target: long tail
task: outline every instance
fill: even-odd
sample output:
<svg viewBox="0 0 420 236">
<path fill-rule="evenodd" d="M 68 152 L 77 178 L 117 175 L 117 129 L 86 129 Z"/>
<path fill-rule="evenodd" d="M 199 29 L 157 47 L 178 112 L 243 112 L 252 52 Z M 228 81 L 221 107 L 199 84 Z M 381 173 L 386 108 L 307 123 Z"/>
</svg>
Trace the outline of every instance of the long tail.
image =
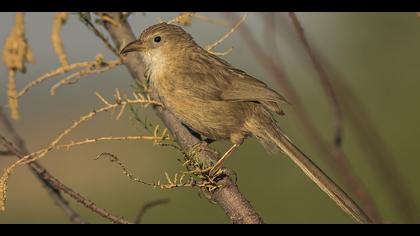
<svg viewBox="0 0 420 236">
<path fill-rule="evenodd" d="M 342 210 L 348 214 L 359 223 L 373 223 L 372 221 L 356 203 L 329 177 L 308 157 L 295 145 L 292 142 L 274 121 L 272 122 L 267 122 L 270 127 L 259 126 L 257 130 L 255 130 L 256 126 L 254 126 L 254 134 L 265 147 L 269 147 L 275 145 L 289 157 L 311 180 L 316 183 L 318 187 L 328 195 Z"/>
</svg>

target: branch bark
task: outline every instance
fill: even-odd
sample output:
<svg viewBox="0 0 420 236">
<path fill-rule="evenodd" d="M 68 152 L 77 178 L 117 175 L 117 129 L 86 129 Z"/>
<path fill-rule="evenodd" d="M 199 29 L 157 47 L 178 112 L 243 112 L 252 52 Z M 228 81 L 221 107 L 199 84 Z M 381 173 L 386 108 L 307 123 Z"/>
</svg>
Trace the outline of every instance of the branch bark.
<svg viewBox="0 0 420 236">
<path fill-rule="evenodd" d="M 216 184 L 224 186 L 212 192 L 205 193 L 210 199 L 220 206 L 224 210 L 226 214 L 233 223 L 249 223 L 258 224 L 263 223 L 262 219 L 242 193 L 239 190 L 235 182 L 229 176 L 225 176 Z M 157 113 L 183 150 L 190 150 L 201 141 L 190 133 L 173 114 L 166 110 L 155 108 Z M 104 21 L 105 27 L 109 33 L 117 48 L 119 48 L 136 39 L 130 26 L 122 17 L 120 13 L 99 13 L 105 14 L 111 18 L 113 22 Z M 128 55 L 124 63 L 134 80 L 145 82 L 144 76 L 144 70 L 142 61 L 139 55 L 134 53 Z M 198 153 L 197 158 L 206 166 L 212 165 L 217 158 L 213 151 L 207 150 L 203 150 Z M 156 99 L 153 93 L 151 98 Z"/>
</svg>

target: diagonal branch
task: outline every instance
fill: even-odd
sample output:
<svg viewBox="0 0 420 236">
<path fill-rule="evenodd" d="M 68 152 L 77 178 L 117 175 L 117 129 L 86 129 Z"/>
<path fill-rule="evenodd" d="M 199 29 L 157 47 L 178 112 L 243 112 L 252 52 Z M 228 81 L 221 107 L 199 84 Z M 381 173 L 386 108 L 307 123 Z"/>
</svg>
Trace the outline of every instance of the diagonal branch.
<svg viewBox="0 0 420 236">
<path fill-rule="evenodd" d="M 160 199 L 149 202 L 143 205 L 137 214 L 135 219 L 134 222 L 136 224 L 140 224 L 145 214 L 149 209 L 160 205 L 169 203 L 169 199 L 165 198 L 164 199 Z"/>
<path fill-rule="evenodd" d="M 291 18 L 301 41 L 304 46 L 305 50 L 310 57 L 319 75 L 319 77 L 326 93 L 329 97 L 336 114 L 336 125 L 342 122 L 340 117 L 342 116 L 338 106 L 339 101 L 341 98 L 343 108 L 348 111 L 348 116 L 350 124 L 356 128 L 354 129 L 359 136 L 358 140 L 363 148 L 371 154 L 368 159 L 375 168 L 388 190 L 394 202 L 395 207 L 403 217 L 406 222 L 418 222 L 418 206 L 409 189 L 406 188 L 400 175 L 393 166 L 392 159 L 380 136 L 376 130 L 358 97 L 354 95 L 346 83 L 335 73 L 334 81 L 327 74 L 318 55 L 308 41 L 303 28 L 296 14 L 294 13 L 289 13 L 289 17 Z M 338 98 L 335 93 L 334 88 L 342 95 Z"/>
<path fill-rule="evenodd" d="M 37 177 L 42 183 L 57 206 L 63 210 L 66 215 L 72 223 L 83 223 L 81 224 L 88 223 L 80 217 L 79 214 L 70 207 L 68 202 L 61 195 L 59 190 L 48 182 L 44 177 L 49 175 L 45 168 L 41 166 L 38 162 L 34 162 L 28 165 L 31 170 Z M 15 130 L 13 126 L 4 113 L 2 108 L 0 106 L 0 126 L 5 128 L 1 129 L 6 131 L 12 136 L 13 142 L 17 147 L 15 151 L 10 150 L 11 145 L 9 145 L 8 150 L 11 152 L 20 153 L 18 154 L 23 155 L 30 154 L 23 140 Z"/>
<path fill-rule="evenodd" d="M 351 191 L 360 202 L 362 207 L 374 222 L 381 222 L 381 218 L 372 198 L 364 185 L 358 177 L 353 172 L 350 165 L 347 160 L 343 151 L 334 144 L 333 147 L 324 141 L 322 137 L 309 118 L 301 100 L 297 93 L 291 84 L 284 71 L 276 62 L 272 60 L 270 56 L 261 48 L 247 27 L 245 25 L 238 30 L 242 35 L 245 41 L 245 42 L 261 64 L 266 67 L 283 89 L 285 95 L 291 102 L 294 106 L 297 117 L 303 128 L 307 133 L 309 137 L 327 160 L 329 165 L 333 167 L 336 172 L 346 183 L 350 187 Z M 233 23 L 237 21 L 237 17 L 233 14 L 229 13 L 225 13 L 226 17 L 230 19 Z"/>
<path fill-rule="evenodd" d="M 223 208 L 227 215 L 233 223 L 263 223 L 261 218 L 248 201 L 243 194 L 241 194 L 235 182 L 229 176 L 223 176 L 216 184 L 225 186 L 212 192 L 207 192 L 210 199 Z M 174 115 L 165 109 L 155 108 L 156 113 L 162 120 L 180 146 L 185 150 L 192 150 L 200 141 L 188 131 Z M 99 13 L 107 15 L 119 24 L 113 24 L 109 22 L 104 22 L 104 26 L 108 31 L 117 48 L 120 48 L 129 42 L 135 40 L 134 34 L 130 26 L 126 21 L 122 20 L 120 13 Z M 145 82 L 143 75 L 144 71 L 141 58 L 137 55 L 133 53 L 128 55 L 125 59 L 124 63 L 132 76 L 134 80 Z M 205 149 L 198 151 L 196 158 L 206 166 L 210 166 L 218 159 L 214 153 Z M 156 99 L 154 93 L 151 98 Z"/>
<path fill-rule="evenodd" d="M 57 191 L 61 190 L 70 196 L 78 202 L 94 212 L 105 218 L 109 220 L 113 223 L 122 224 L 131 224 L 130 222 L 125 220 L 121 217 L 114 216 L 105 210 L 99 207 L 92 201 L 87 199 L 80 194 L 75 191 L 62 183 L 57 179 L 50 174 L 44 169 L 39 176 L 47 183 Z M 22 159 L 24 156 L 7 140 L 4 137 L 0 136 L 0 141 L 6 146 L 7 146 L 10 151 L 20 159 Z M 83 221 L 81 221 L 76 223 L 87 223 Z M 72 220 L 74 218 L 69 218 Z"/>
<path fill-rule="evenodd" d="M 336 146 L 340 146 L 342 140 L 343 122 L 343 117 L 341 109 L 336 92 L 334 90 L 327 73 L 321 63 L 318 59 L 314 51 L 310 45 L 307 39 L 303 28 L 300 23 L 300 22 L 295 13 L 291 12 L 290 11 L 289 16 L 294 26 L 295 30 L 298 35 L 301 42 L 304 48 L 311 60 L 318 74 L 318 78 L 331 105 L 332 109 L 334 113 L 335 123 L 335 130 L 334 143 Z"/>
</svg>

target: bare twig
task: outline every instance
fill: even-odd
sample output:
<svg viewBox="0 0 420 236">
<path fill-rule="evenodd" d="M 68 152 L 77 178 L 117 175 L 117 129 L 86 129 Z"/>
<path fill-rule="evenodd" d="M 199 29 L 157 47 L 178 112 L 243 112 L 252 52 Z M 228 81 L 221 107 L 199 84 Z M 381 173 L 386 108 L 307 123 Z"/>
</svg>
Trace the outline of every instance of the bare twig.
<svg viewBox="0 0 420 236">
<path fill-rule="evenodd" d="M 233 223 L 262 223 L 262 219 L 253 208 L 248 201 L 240 192 L 236 184 L 227 175 L 218 180 L 217 185 L 222 185 L 225 187 L 218 188 L 214 191 L 209 193 L 209 197 L 220 206 L 224 209 L 227 215 Z M 185 150 L 189 150 L 200 141 L 186 129 L 172 113 L 165 109 L 156 109 L 158 115 L 162 120 L 180 146 Z M 119 26 L 111 24 L 105 22 L 105 26 L 115 43 L 117 48 L 119 48 L 128 42 L 135 40 L 135 37 L 128 23 L 126 22 L 120 22 Z M 136 80 L 145 82 L 143 75 L 144 71 L 142 65 L 142 60 L 137 54 L 129 54 L 124 62 L 132 76 Z M 217 159 L 213 152 L 202 150 L 195 157 L 207 166 L 211 166 Z M 109 16 L 116 20 L 120 19 L 120 13 L 108 13 Z M 156 94 L 152 94 L 152 98 L 154 98 Z"/>
<path fill-rule="evenodd" d="M 209 23 L 221 25 L 226 27 L 230 27 L 230 26 L 227 22 L 215 19 L 212 19 L 204 15 L 202 15 L 196 12 L 180 12 L 176 17 L 171 20 L 170 20 L 166 23 L 171 24 L 172 24 L 176 23 L 182 25 L 187 26 L 191 25 L 192 22 L 192 18 L 196 18 L 202 21 L 209 22 Z"/>
<path fill-rule="evenodd" d="M 0 179 L 0 211 L 5 210 L 5 205 L 7 189 L 7 183 L 10 176 L 16 167 L 31 163 L 43 157 L 52 150 L 55 149 L 59 142 L 73 130 L 79 126 L 83 123 L 93 118 L 96 114 L 109 111 L 123 105 L 130 104 L 143 104 L 146 106 L 151 104 L 156 105 L 162 105 L 161 103 L 148 99 L 137 97 L 135 99 L 131 99 L 127 98 L 123 99 L 117 94 L 116 101 L 114 104 L 107 103 L 104 107 L 93 111 L 79 118 L 79 120 L 73 122 L 71 126 L 65 130 L 45 148 L 27 155 L 26 155 L 5 169 L 3 174 Z"/>
<path fill-rule="evenodd" d="M 54 94 L 56 89 L 62 85 L 67 84 L 72 84 L 77 82 L 81 77 L 86 76 L 92 74 L 101 73 L 109 70 L 121 64 L 122 63 L 120 59 L 113 60 L 109 61 L 105 61 L 102 54 L 97 54 L 94 61 L 89 61 L 79 62 L 60 67 L 53 70 L 41 76 L 25 85 L 23 89 L 19 92 L 17 96 L 19 98 L 26 94 L 30 90 L 37 85 L 53 77 L 64 74 L 68 72 L 73 70 L 82 68 L 81 70 L 70 75 L 66 77 L 56 84 L 51 88 L 51 93 Z"/>
<path fill-rule="evenodd" d="M 59 82 L 53 85 L 50 90 L 51 95 L 55 95 L 57 89 L 61 87 L 63 85 L 69 85 L 77 83 L 81 78 L 87 76 L 87 75 L 96 74 L 102 73 L 114 68 L 115 67 L 122 64 L 122 63 L 121 59 L 118 59 L 110 61 L 104 61 L 102 56 L 100 53 L 96 58 L 94 63 L 91 63 L 87 68 L 72 74 L 59 81 Z"/>
<path fill-rule="evenodd" d="M 70 143 L 66 144 L 57 145 L 55 149 L 68 149 L 74 146 L 84 145 L 86 144 L 90 144 L 102 141 L 136 141 L 143 140 L 156 142 L 160 142 L 166 139 L 167 138 L 166 133 L 165 129 L 161 136 L 131 136 L 117 137 L 113 136 L 105 137 L 100 137 L 87 139 L 80 141 L 71 141 Z"/>
<path fill-rule="evenodd" d="M 239 21 L 225 34 L 218 40 L 212 44 L 207 46 L 206 49 L 208 51 L 212 53 L 213 53 L 212 50 L 214 48 L 224 41 L 225 40 L 233 33 L 234 33 L 245 20 L 246 19 L 248 14 L 246 12 Z M 227 51 L 227 52 L 221 54 L 223 55 L 225 55 L 228 54 L 231 50 L 232 52 L 232 48 Z M 216 52 L 215 54 L 217 54 Z"/>
<path fill-rule="evenodd" d="M 90 19 L 83 14 L 79 13 L 79 18 L 83 24 L 84 23 L 87 27 L 87 28 L 93 32 L 96 36 L 102 40 L 102 41 L 110 51 L 114 53 L 115 56 L 120 57 L 119 51 L 113 46 L 111 44 L 108 40 L 103 34 L 103 33 L 99 31 L 96 27 L 91 21 Z M 106 15 L 99 15 L 101 17 L 102 21 Z"/>
<path fill-rule="evenodd" d="M 80 217 L 79 214 L 70 207 L 68 202 L 61 195 L 59 190 L 48 182 L 45 178 L 45 176 L 51 176 L 38 162 L 34 162 L 29 165 L 31 170 L 37 177 L 41 182 L 55 203 L 66 215 L 72 223 L 88 223 Z M 10 134 L 13 140 L 17 147 L 8 142 L 5 144 L 8 150 L 14 154 L 19 154 L 19 156 L 24 155 L 29 153 L 24 142 L 22 138 L 18 134 L 15 130 L 10 122 L 7 118 L 0 107 L 0 127 L 4 127 L 2 129 Z"/>
<path fill-rule="evenodd" d="M 393 199 L 395 207 L 404 218 L 406 222 L 418 222 L 418 207 L 410 191 L 405 186 L 399 175 L 391 162 L 392 158 L 386 148 L 377 132 L 371 122 L 368 115 L 359 99 L 352 92 L 342 79 L 338 78 L 336 73 L 334 81 L 328 76 L 320 61 L 319 56 L 310 45 L 302 27 L 295 13 L 288 13 L 304 46 L 314 65 L 317 70 L 324 89 L 331 99 L 332 106 L 335 106 L 336 120 L 336 125 L 339 126 L 339 119 L 341 111 L 339 111 L 338 100 L 343 100 L 343 106 L 348 112 L 350 124 L 355 127 L 355 130 L 359 137 L 357 140 L 364 149 L 371 154 L 368 159 L 375 168 L 388 190 Z M 333 85 L 341 95 L 340 99 L 335 95 L 333 89 Z"/>
<path fill-rule="evenodd" d="M 335 123 L 335 127 L 334 144 L 339 147 L 342 141 L 343 121 L 343 117 L 339 102 L 336 94 L 331 84 L 330 79 L 324 68 L 319 60 L 316 55 L 313 49 L 310 45 L 308 41 L 303 28 L 296 14 L 290 11 L 289 16 L 299 37 L 299 38 L 311 60 L 318 74 L 318 77 L 326 95 L 329 100 L 334 113 Z"/>
<path fill-rule="evenodd" d="M 63 24 L 65 24 L 69 16 L 69 12 L 59 12 L 54 14 L 51 38 L 53 47 L 62 65 L 65 66 L 69 65 L 69 64 L 64 48 L 61 35 L 61 29 Z"/>
<path fill-rule="evenodd" d="M 359 98 L 350 88 L 348 84 L 346 84 L 344 79 L 339 77 L 338 73 L 333 73 L 335 79 L 332 81 L 334 86 L 341 95 L 340 99 L 350 123 L 357 135 L 359 144 L 368 155 L 367 161 L 369 161 L 374 170 L 386 188 L 393 201 L 394 207 L 402 217 L 405 223 L 420 223 L 419 212 L 419 205 L 417 200 L 410 189 L 408 189 L 401 175 L 391 160 L 395 159 L 376 128 L 374 123 Z M 327 69 L 332 70 L 327 63 Z"/>
<path fill-rule="evenodd" d="M 169 203 L 170 200 L 166 198 L 164 199 L 160 199 L 149 202 L 143 205 L 137 214 L 135 219 L 134 222 L 136 224 L 140 224 L 143 218 L 143 217 L 147 211 L 151 208 L 153 208 L 157 206 Z"/>
<path fill-rule="evenodd" d="M 191 25 L 192 21 L 192 17 L 197 13 L 193 12 L 181 12 L 173 19 L 167 22 L 169 24 L 173 24 L 175 23 L 180 24 L 186 26 L 187 26 Z"/>
<path fill-rule="evenodd" d="M 120 217 L 115 216 L 103 209 L 98 207 L 95 203 L 89 200 L 67 186 L 62 183 L 51 175 L 44 169 L 40 174 L 43 180 L 47 182 L 51 186 L 55 189 L 60 190 L 67 194 L 78 202 L 85 206 L 87 208 L 98 214 L 103 217 L 109 220 L 113 223 L 124 224 L 131 224 L 129 222 Z M 4 145 L 8 147 L 10 151 L 20 159 L 25 158 L 19 152 L 13 145 L 12 143 L 7 140 L 7 139 L 0 135 L 0 140 Z M 77 215 L 75 215 L 70 219 L 75 221 L 74 217 L 81 218 Z M 87 223 L 82 221 L 78 219 L 79 223 Z"/>
<path fill-rule="evenodd" d="M 355 195 L 363 208 L 374 222 L 381 222 L 380 216 L 370 195 L 360 180 L 353 174 L 350 166 L 341 149 L 332 149 L 329 144 L 325 143 L 322 137 L 317 130 L 312 124 L 304 108 L 300 99 L 283 70 L 278 64 L 279 62 L 275 63 L 260 47 L 246 26 L 242 26 L 239 31 L 242 35 L 246 43 L 257 58 L 260 63 L 267 68 L 281 85 L 286 97 L 290 100 L 293 105 L 298 118 L 309 137 L 319 149 L 328 162 L 346 182 L 351 189 L 351 193 Z M 238 19 L 234 14 L 226 13 L 224 14 L 235 23 Z"/>
</svg>

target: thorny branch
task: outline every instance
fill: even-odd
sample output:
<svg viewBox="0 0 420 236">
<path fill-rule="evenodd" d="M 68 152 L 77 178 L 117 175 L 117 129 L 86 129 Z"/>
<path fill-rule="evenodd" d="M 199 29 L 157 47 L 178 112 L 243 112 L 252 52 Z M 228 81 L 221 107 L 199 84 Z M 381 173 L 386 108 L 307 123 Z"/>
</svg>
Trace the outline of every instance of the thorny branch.
<svg viewBox="0 0 420 236">
<path fill-rule="evenodd" d="M 59 189 L 49 183 L 47 179 L 51 175 L 47 172 L 45 168 L 35 161 L 29 165 L 31 170 L 38 178 L 42 183 L 45 188 L 57 206 L 61 208 L 72 223 L 83 224 L 87 222 L 80 217 L 77 212 L 76 212 L 70 207 L 68 202 L 64 199 L 60 193 Z M 25 155 L 29 153 L 23 140 L 18 134 L 10 122 L 7 118 L 2 109 L 0 107 L 0 127 L 3 127 L 3 130 L 9 133 L 13 139 L 13 142 L 18 146 L 16 147 L 11 143 L 4 139 L 2 139 L 2 142 L 9 152 L 10 152 L 18 157 Z"/>
<path fill-rule="evenodd" d="M 109 220 L 113 223 L 124 224 L 131 224 L 129 222 L 120 217 L 115 216 L 103 209 L 99 207 L 93 202 L 84 197 L 80 194 L 70 188 L 62 183 L 57 179 L 44 170 L 44 171 L 40 173 L 41 177 L 51 186 L 55 189 L 59 189 L 68 195 L 87 208 L 101 216 Z M 3 137 L 0 137 L 0 141 L 4 144 L 8 146 L 11 151 L 20 159 L 24 158 L 13 146 L 10 142 Z M 85 222 L 76 222 L 79 223 L 87 223 Z"/>
<path fill-rule="evenodd" d="M 81 68 L 81 70 L 70 75 L 61 80 L 57 83 L 51 88 L 51 94 L 54 95 L 56 91 L 59 87 L 63 85 L 74 84 L 83 77 L 88 75 L 102 73 L 111 69 L 121 64 L 122 63 L 121 59 L 117 59 L 109 61 L 105 61 L 103 54 L 97 54 L 94 61 L 79 62 L 67 65 L 62 66 L 51 71 L 41 76 L 25 85 L 23 89 L 18 93 L 17 97 L 20 98 L 37 85 L 53 77 L 64 74 L 70 71 Z"/>
<path fill-rule="evenodd" d="M 105 104 L 105 106 L 99 109 L 93 111 L 79 118 L 79 120 L 74 121 L 72 125 L 60 134 L 50 143 L 48 147 L 29 154 L 24 156 L 10 166 L 6 168 L 3 174 L 0 179 L 0 211 L 5 211 L 5 205 L 7 189 L 7 183 L 10 176 L 16 167 L 31 163 L 42 158 L 51 151 L 56 148 L 60 141 L 72 131 L 83 123 L 92 119 L 96 114 L 113 110 L 121 106 L 121 110 L 123 110 L 127 104 L 143 104 L 146 106 L 151 104 L 156 105 L 163 105 L 160 103 L 140 96 L 133 93 L 134 99 L 125 98 L 123 99 L 120 95 L 118 89 L 116 95 L 116 100 L 114 104 L 107 102 L 102 96 L 98 95 L 98 96 Z"/>
</svg>

